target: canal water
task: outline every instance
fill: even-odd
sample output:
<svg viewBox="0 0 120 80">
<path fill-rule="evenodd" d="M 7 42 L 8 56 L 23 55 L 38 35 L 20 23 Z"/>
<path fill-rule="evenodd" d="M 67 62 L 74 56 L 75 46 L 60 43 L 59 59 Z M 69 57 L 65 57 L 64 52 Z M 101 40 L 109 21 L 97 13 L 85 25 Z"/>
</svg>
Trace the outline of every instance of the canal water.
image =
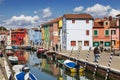
<svg viewBox="0 0 120 80">
<path fill-rule="evenodd" d="M 58 65 L 54 62 L 52 62 L 50 58 L 45 58 L 47 57 L 41 56 L 42 55 L 35 53 L 37 52 L 27 51 L 25 52 L 29 54 L 29 55 L 26 65 L 28 65 L 30 68 L 31 72 L 35 75 L 38 80 L 105 80 L 100 77 L 96 76 L 95 79 L 91 76 L 94 74 L 88 71 L 86 73 L 86 71 L 83 73 L 78 74 L 76 73 L 70 73 L 65 71 L 64 68 L 63 68 L 59 66 L 56 66 Z"/>
</svg>

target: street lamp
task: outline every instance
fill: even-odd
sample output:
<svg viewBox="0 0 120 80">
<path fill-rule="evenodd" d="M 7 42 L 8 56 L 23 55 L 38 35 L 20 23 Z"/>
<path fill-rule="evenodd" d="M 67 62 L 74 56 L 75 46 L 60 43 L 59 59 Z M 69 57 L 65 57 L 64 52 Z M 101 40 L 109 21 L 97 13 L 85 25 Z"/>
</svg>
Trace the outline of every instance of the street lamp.
<svg viewBox="0 0 120 80">
<path fill-rule="evenodd" d="M 120 14 L 116 15 L 117 18 L 118 16 L 119 22 L 119 27 L 118 25 L 119 31 L 119 51 L 120 49 Z"/>
</svg>

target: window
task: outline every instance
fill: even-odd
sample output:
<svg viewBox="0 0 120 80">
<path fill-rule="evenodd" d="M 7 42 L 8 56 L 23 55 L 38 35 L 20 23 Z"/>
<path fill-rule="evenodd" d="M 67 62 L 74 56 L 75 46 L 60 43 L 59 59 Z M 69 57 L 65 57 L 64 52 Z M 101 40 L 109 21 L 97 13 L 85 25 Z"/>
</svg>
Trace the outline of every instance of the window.
<svg viewBox="0 0 120 80">
<path fill-rule="evenodd" d="M 96 30 L 94 30 L 94 36 L 97 36 L 98 35 L 98 31 Z"/>
<path fill-rule="evenodd" d="M 84 46 L 89 46 L 89 41 L 84 41 Z"/>
<path fill-rule="evenodd" d="M 108 47 L 110 46 L 110 42 L 105 42 L 105 46 Z"/>
<path fill-rule="evenodd" d="M 99 46 L 99 42 L 93 42 L 93 46 Z"/>
<path fill-rule="evenodd" d="M 76 41 L 71 41 L 71 46 L 76 46 Z"/>
<path fill-rule="evenodd" d="M 72 23 L 75 23 L 75 20 L 72 20 Z"/>
<path fill-rule="evenodd" d="M 108 25 L 108 22 L 105 22 L 105 25 Z"/>
<path fill-rule="evenodd" d="M 86 30 L 86 35 L 89 35 L 89 30 Z"/>
<path fill-rule="evenodd" d="M 86 23 L 89 23 L 89 20 L 86 20 Z"/>
<path fill-rule="evenodd" d="M 109 30 L 105 30 L 105 36 L 108 36 L 109 34 Z"/>
<path fill-rule="evenodd" d="M 117 41 L 113 40 L 111 41 L 112 45 L 115 45 L 117 43 L 115 42 Z"/>
<path fill-rule="evenodd" d="M 111 34 L 114 35 L 116 34 L 116 30 L 111 30 Z"/>
</svg>

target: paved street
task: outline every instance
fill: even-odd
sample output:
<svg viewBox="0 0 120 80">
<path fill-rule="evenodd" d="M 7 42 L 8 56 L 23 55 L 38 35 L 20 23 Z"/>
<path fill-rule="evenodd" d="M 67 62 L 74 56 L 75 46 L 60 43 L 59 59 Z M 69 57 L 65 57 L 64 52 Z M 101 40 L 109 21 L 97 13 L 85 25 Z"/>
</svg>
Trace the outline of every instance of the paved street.
<svg viewBox="0 0 120 80">
<path fill-rule="evenodd" d="M 108 67 L 109 57 L 110 59 L 110 53 L 108 53 L 104 52 L 100 54 L 99 65 L 103 67 Z M 113 55 L 112 59 L 111 66 L 110 66 L 112 70 L 114 70 L 120 72 L 120 56 L 115 56 Z M 76 58 L 76 53 L 77 55 L 78 51 L 73 51 L 72 54 L 71 52 L 72 51 L 60 51 L 62 52 L 58 52 L 58 53 L 69 56 L 69 52 L 70 54 L 71 53 L 71 56 L 71 57 Z M 84 60 L 88 57 L 87 56 L 88 51 L 80 51 L 80 55 L 78 59 L 84 61 L 86 61 Z M 93 62 L 94 58 L 93 51 L 91 51 L 89 55 L 88 62 L 92 64 L 97 64 Z"/>
</svg>

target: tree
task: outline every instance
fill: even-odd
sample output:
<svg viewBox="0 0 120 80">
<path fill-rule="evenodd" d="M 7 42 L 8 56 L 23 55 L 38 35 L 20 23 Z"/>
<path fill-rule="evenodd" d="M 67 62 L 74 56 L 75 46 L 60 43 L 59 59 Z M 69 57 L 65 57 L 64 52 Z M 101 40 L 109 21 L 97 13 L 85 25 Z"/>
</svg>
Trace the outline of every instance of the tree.
<svg viewBox="0 0 120 80">
<path fill-rule="evenodd" d="M 0 31 L 4 30 L 2 31 L 4 31 L 8 30 L 3 26 L 0 26 Z"/>
</svg>

